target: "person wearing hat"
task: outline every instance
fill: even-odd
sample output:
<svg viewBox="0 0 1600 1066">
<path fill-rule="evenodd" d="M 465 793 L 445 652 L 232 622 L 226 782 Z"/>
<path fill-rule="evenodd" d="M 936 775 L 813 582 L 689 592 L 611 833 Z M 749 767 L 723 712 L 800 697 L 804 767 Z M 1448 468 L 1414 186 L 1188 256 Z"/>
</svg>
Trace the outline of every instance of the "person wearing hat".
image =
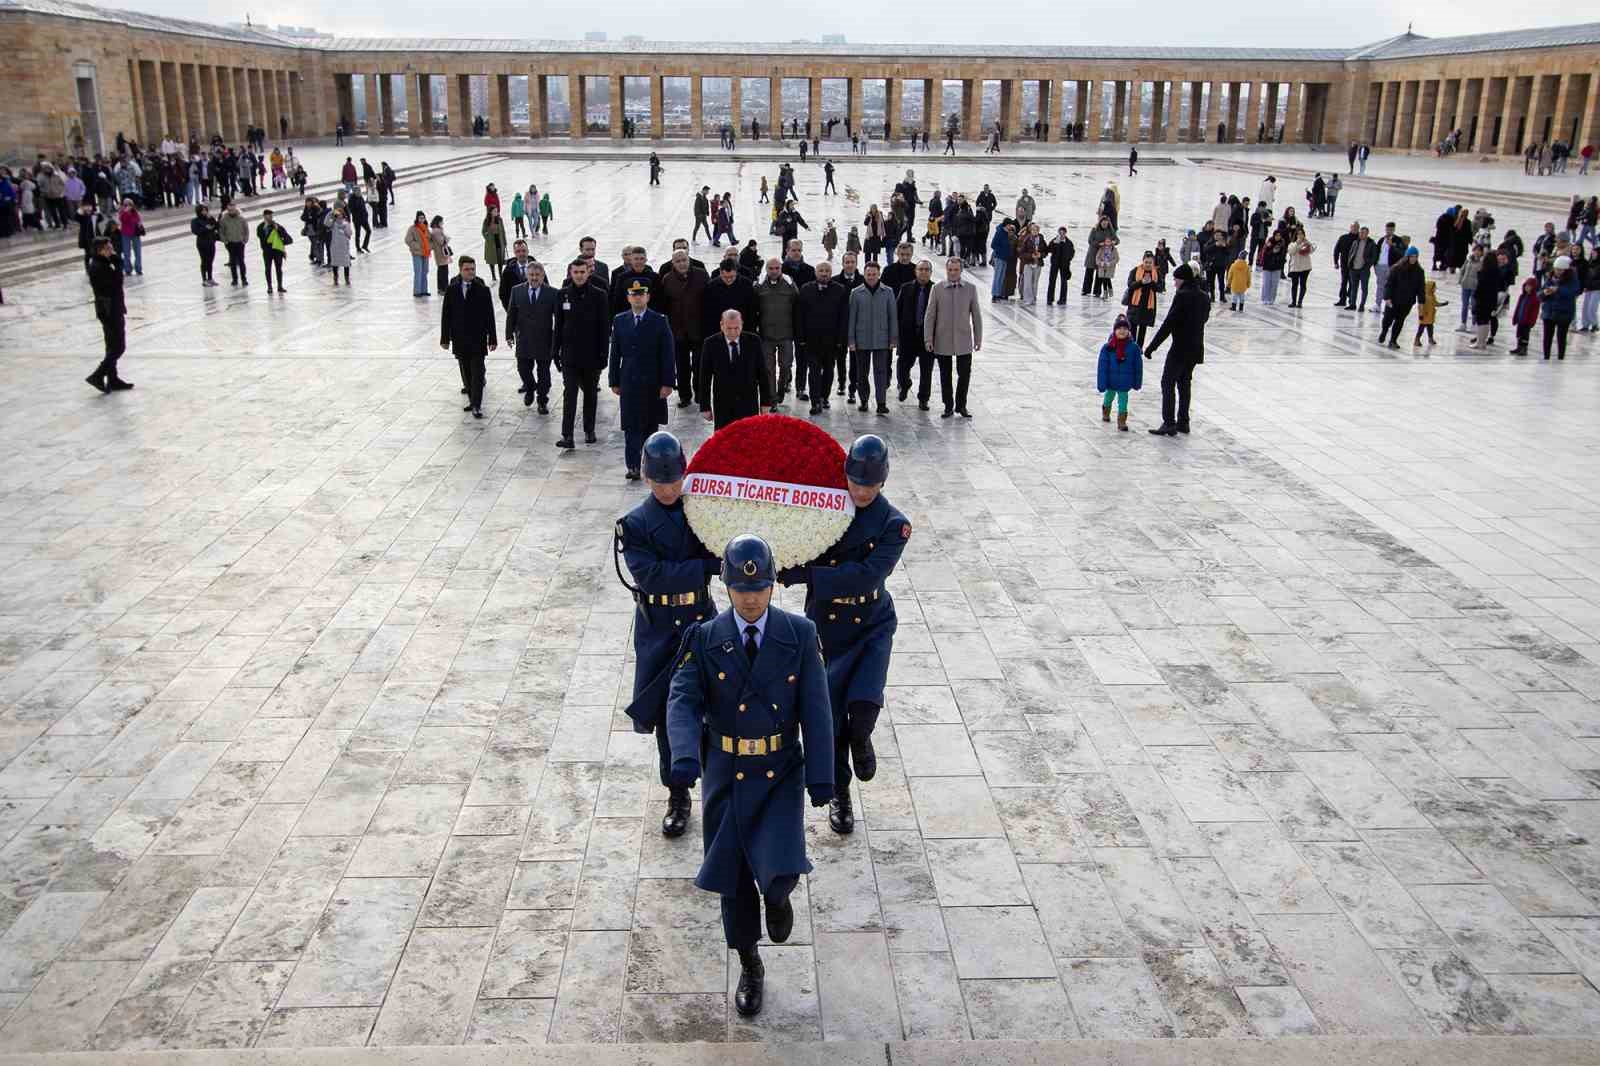
<svg viewBox="0 0 1600 1066">
<path fill-rule="evenodd" d="M 1390 269 L 1382 293 L 1384 312 L 1377 343 L 1383 344 L 1387 334 L 1389 349 L 1399 349 L 1398 339 L 1411 310 L 1423 296 L 1426 276 L 1418 261 L 1419 251 L 1415 246 L 1408 246 L 1400 262 Z"/>
<path fill-rule="evenodd" d="M 1118 404 L 1117 426 L 1119 431 L 1127 432 L 1128 406 L 1128 391 L 1142 389 L 1142 352 L 1127 315 L 1117 315 L 1111 335 L 1100 350 L 1097 374 L 1097 390 L 1103 394 L 1102 420 L 1110 423 L 1113 400 Z"/>
<path fill-rule="evenodd" d="M 764 996 L 764 968 L 758 949 L 764 900 L 767 936 L 776 944 L 788 941 L 795 917 L 789 897 L 800 877 L 813 869 L 806 857 L 804 803 L 822 807 L 834 796 L 833 729 L 827 676 L 814 623 L 771 605 L 777 568 L 771 547 L 758 536 L 743 534 L 730 539 L 722 554 L 721 575 L 732 605 L 711 620 L 689 624 L 673 663 L 666 713 L 672 757 L 672 785 L 687 789 L 703 776 L 702 803 L 704 858 L 694 883 L 703 890 L 719 893 L 725 943 L 738 954 L 741 969 L 733 1004 L 742 1017 L 760 1013 Z"/>
<path fill-rule="evenodd" d="M 851 834 L 855 821 L 849 787 L 853 775 L 864 782 L 874 779 L 877 761 L 871 737 L 884 700 L 884 691 L 897 623 L 896 610 L 886 585 L 912 535 L 911 523 L 881 493 L 889 472 L 889 449 L 883 438 L 869 434 L 856 438 L 847 454 L 845 469 L 848 490 L 856 512 L 839 542 L 809 564 L 785 569 L 779 577 L 785 585 L 807 584 L 806 616 L 816 624 L 827 666 L 835 745 L 833 772 L 834 791 L 829 820 L 835 833 Z"/>
<path fill-rule="evenodd" d="M 1577 299 L 1583 285 L 1572 265 L 1571 257 L 1564 254 L 1556 256 L 1552 263 L 1552 268 L 1546 275 L 1540 289 L 1540 317 L 1543 322 L 1543 359 L 1549 360 L 1553 339 L 1557 342 L 1558 359 L 1564 361 L 1568 332 L 1576 313 Z"/>
<path fill-rule="evenodd" d="M 670 432 L 657 431 L 642 446 L 643 476 L 652 493 L 615 523 L 614 555 L 624 561 L 634 583 L 629 585 L 618 568 L 618 576 L 634 598 L 633 643 L 636 661 L 632 702 L 626 710 L 637 732 L 654 734 L 657 743 L 659 780 L 669 791 L 667 810 L 660 827 L 663 835 L 673 839 L 685 833 L 692 809 L 689 788 L 672 784 L 672 757 L 666 714 L 670 664 L 687 628 L 708 619 L 717 612 L 707 584 L 721 567 L 688 524 L 683 506 L 683 483 L 687 462 L 681 443 Z"/>
<path fill-rule="evenodd" d="M 646 437 L 668 421 L 666 400 L 675 387 L 675 353 L 671 328 L 664 315 L 649 309 L 650 283 L 642 277 L 636 277 L 627 285 L 626 296 L 629 308 L 612 319 L 608 379 L 612 393 L 620 398 L 621 420 L 625 438 L 625 465 L 627 480 L 639 480 L 642 445 Z"/>
<path fill-rule="evenodd" d="M 1173 345 L 1165 361 L 1161 380 L 1162 396 L 1162 424 L 1149 430 L 1152 435 L 1169 436 L 1190 432 L 1189 409 L 1193 369 L 1204 361 L 1204 328 L 1211 309 L 1211 300 L 1190 264 L 1184 262 L 1172 273 L 1177 288 L 1168 312 L 1145 352 L 1145 358 L 1152 358 L 1157 348 L 1170 337 Z"/>
</svg>

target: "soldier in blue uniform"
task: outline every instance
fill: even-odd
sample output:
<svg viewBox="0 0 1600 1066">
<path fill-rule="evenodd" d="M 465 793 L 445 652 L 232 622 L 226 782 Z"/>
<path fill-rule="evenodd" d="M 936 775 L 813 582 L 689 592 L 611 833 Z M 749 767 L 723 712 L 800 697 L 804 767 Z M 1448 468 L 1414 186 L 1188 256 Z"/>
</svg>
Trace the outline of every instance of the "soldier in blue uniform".
<svg viewBox="0 0 1600 1066">
<path fill-rule="evenodd" d="M 877 764 L 871 738 L 884 698 L 884 690 L 898 618 L 886 584 L 911 536 L 911 524 L 881 493 L 889 471 L 888 445 L 879 436 L 859 436 L 848 452 L 845 467 L 848 491 L 857 511 L 843 536 L 831 549 L 807 566 L 786 569 L 779 577 L 785 585 L 807 583 L 806 615 L 817 627 L 827 665 L 835 740 L 834 795 L 829 814 L 830 827 L 840 834 L 852 833 L 855 821 L 849 787 L 853 775 L 864 782 L 874 778 Z"/>
<path fill-rule="evenodd" d="M 742 1016 L 755 1015 L 763 1005 L 764 969 L 757 948 L 761 933 L 761 902 L 764 898 L 767 933 L 775 944 L 787 941 L 795 919 L 789 897 L 800 876 L 812 871 L 805 854 L 804 797 L 820 808 L 833 795 L 832 726 L 827 677 L 815 627 L 807 619 L 770 606 L 776 574 L 772 550 L 762 538 L 746 534 L 731 539 L 723 553 L 721 574 L 733 605 L 713 620 L 691 626 L 672 670 L 667 715 L 673 756 L 672 783 L 685 788 L 704 774 L 703 805 L 704 860 L 696 879 L 699 888 L 719 893 L 726 944 L 738 953 L 741 969 L 734 1005 Z"/>
<path fill-rule="evenodd" d="M 687 829 L 691 808 L 689 788 L 671 784 L 671 753 L 666 720 L 668 669 L 687 629 L 717 613 L 707 585 L 721 565 L 688 526 L 682 500 L 686 459 L 680 443 L 671 433 L 660 430 L 642 444 L 643 473 L 652 494 L 616 522 L 614 552 L 624 560 L 635 584 L 622 583 L 632 591 L 636 604 L 633 626 L 635 659 L 634 704 L 627 709 L 639 732 L 654 732 L 658 748 L 660 784 L 669 788 L 668 806 L 660 829 L 665 837 L 681 837 Z"/>
</svg>

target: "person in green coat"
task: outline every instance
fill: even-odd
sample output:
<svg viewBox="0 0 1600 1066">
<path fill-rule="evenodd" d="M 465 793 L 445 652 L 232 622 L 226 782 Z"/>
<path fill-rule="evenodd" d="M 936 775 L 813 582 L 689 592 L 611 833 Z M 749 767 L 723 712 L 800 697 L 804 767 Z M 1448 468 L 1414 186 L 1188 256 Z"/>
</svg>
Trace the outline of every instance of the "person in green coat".
<svg viewBox="0 0 1600 1066">
<path fill-rule="evenodd" d="M 484 258 L 490 268 L 492 278 L 497 279 L 500 266 L 507 259 L 507 238 L 503 221 L 497 208 L 492 206 L 487 209 L 486 216 L 482 224 L 481 231 L 484 241 Z"/>
<path fill-rule="evenodd" d="M 548 224 L 553 215 L 553 210 L 548 192 L 542 195 L 538 207 L 541 226 L 541 231 L 544 235 L 548 235 Z"/>
<path fill-rule="evenodd" d="M 518 192 L 514 196 L 511 207 L 511 215 L 514 225 L 516 237 L 521 238 L 527 237 L 525 222 L 526 213 L 522 194 Z"/>
</svg>

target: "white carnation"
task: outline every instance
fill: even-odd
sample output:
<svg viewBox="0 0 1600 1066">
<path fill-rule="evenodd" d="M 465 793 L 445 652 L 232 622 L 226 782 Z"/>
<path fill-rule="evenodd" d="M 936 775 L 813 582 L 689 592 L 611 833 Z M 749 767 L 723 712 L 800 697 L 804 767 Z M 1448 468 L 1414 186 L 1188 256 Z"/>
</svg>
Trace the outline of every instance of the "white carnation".
<svg viewBox="0 0 1600 1066">
<path fill-rule="evenodd" d="M 806 563 L 815 559 L 842 537 L 851 522 L 851 514 L 790 506 L 774 503 L 687 495 L 685 499 L 686 518 L 703 544 L 719 555 L 726 544 L 735 536 L 748 533 L 760 536 L 771 546 L 779 569 Z"/>
</svg>

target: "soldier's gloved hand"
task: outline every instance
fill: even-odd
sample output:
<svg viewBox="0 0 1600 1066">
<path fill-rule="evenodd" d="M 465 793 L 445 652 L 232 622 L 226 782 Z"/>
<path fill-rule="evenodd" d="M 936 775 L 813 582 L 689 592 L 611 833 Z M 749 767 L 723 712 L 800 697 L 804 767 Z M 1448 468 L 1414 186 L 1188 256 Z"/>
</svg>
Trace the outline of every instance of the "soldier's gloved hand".
<svg viewBox="0 0 1600 1066">
<path fill-rule="evenodd" d="M 785 586 L 790 586 L 807 583 L 809 576 L 809 568 L 802 566 L 786 567 L 778 572 L 778 581 Z"/>
<path fill-rule="evenodd" d="M 806 785 L 812 807 L 822 807 L 828 805 L 833 798 L 835 792 L 833 784 L 820 784 Z"/>
<path fill-rule="evenodd" d="M 680 759 L 674 761 L 670 776 L 671 784 L 676 787 L 687 788 L 693 786 L 700 776 L 698 763 L 691 759 Z"/>
</svg>

